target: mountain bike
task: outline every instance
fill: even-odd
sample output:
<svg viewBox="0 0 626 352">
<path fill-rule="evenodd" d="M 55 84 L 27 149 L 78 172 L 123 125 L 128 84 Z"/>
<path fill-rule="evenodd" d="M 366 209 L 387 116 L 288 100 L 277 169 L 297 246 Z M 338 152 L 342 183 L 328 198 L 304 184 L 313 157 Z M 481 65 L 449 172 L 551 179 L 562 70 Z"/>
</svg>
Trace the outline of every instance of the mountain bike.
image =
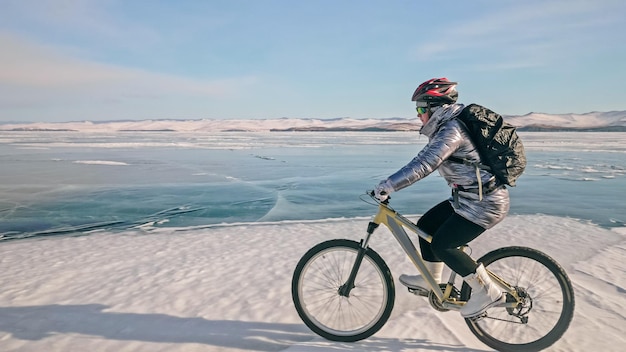
<svg viewBox="0 0 626 352">
<path fill-rule="evenodd" d="M 427 291 L 408 291 L 427 297 L 431 306 L 438 311 L 458 310 L 471 298 L 471 289 L 463 280 L 460 290 L 455 283 L 458 275 L 452 271 L 446 283 L 437 283 L 426 267 L 420 253 L 405 230 L 409 230 L 430 243 L 433 237 L 418 228 L 415 224 L 392 208 L 387 200 L 380 203 L 369 190 L 361 199 L 378 207 L 378 211 L 368 226 L 366 234 L 359 242 L 347 239 L 335 239 L 320 243 L 307 251 L 297 264 L 292 278 L 292 298 L 299 316 L 312 331 L 329 340 L 345 342 L 353 342 L 367 338 L 379 331 L 389 318 L 393 308 L 396 292 L 391 272 L 382 257 L 369 246 L 370 238 L 381 223 L 386 225 L 431 289 Z M 575 301 L 573 287 L 565 271 L 554 259 L 535 249 L 519 246 L 512 246 L 493 250 L 477 260 L 485 266 L 491 277 L 506 295 L 506 301 L 478 316 L 464 319 L 470 330 L 478 339 L 490 347 L 502 351 L 536 351 L 546 348 L 556 342 L 566 331 L 573 317 Z M 467 251 L 467 245 L 460 248 Z"/>
</svg>

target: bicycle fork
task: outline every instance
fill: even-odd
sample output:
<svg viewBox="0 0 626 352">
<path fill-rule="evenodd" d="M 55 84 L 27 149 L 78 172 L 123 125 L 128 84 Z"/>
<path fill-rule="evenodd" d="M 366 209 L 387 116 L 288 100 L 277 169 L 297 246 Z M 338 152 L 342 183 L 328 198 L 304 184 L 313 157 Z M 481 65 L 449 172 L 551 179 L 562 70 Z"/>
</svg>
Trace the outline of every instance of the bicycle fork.
<svg viewBox="0 0 626 352">
<path fill-rule="evenodd" d="M 339 295 L 345 297 L 349 297 L 351 290 L 355 287 L 354 284 L 359 269 L 366 251 L 367 251 L 370 238 L 374 231 L 379 225 L 371 221 L 368 226 L 367 233 L 366 237 L 360 241 L 360 246 L 353 266 L 350 274 L 347 280 L 343 285 L 339 287 L 338 291 Z"/>
</svg>

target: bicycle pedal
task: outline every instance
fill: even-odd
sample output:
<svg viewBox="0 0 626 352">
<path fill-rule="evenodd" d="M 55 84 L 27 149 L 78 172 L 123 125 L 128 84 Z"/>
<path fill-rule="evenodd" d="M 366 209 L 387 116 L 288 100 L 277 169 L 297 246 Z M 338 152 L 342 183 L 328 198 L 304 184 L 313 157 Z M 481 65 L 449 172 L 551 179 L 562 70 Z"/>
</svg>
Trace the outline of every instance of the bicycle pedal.
<svg viewBox="0 0 626 352">
<path fill-rule="evenodd" d="M 408 288 L 408 291 L 413 294 L 418 296 L 427 297 L 429 296 L 429 290 L 427 290 L 416 288 Z"/>
</svg>

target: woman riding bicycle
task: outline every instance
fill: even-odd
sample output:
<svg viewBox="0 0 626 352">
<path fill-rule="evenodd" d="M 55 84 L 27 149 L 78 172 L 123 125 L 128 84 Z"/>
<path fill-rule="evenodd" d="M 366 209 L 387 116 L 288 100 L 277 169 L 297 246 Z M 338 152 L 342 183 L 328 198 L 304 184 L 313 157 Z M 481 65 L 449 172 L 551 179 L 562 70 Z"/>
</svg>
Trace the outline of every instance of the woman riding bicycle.
<svg viewBox="0 0 626 352">
<path fill-rule="evenodd" d="M 455 117 L 463 110 L 464 105 L 456 103 L 458 95 L 456 88 L 457 83 L 444 78 L 430 79 L 417 87 L 411 100 L 416 102 L 418 115 L 423 125 L 420 132 L 430 138 L 427 144 L 409 163 L 380 183 L 375 190 L 376 197 L 381 201 L 386 199 L 391 192 L 398 191 L 427 176 L 435 170 L 439 171 L 453 191 L 453 197 L 438 204 L 424 214 L 417 223 L 418 227 L 433 237 L 431 244 L 420 238 L 420 250 L 427 267 L 437 282 L 441 282 L 444 263 L 463 278 L 472 289 L 471 299 L 460 309 L 461 315 L 466 318 L 480 315 L 490 307 L 504 301 L 504 296 L 498 286 L 493 283 L 482 264 L 476 262 L 458 247 L 471 242 L 485 231 L 503 220 L 509 210 L 509 194 L 505 186 L 498 183 L 494 175 L 489 172 L 468 164 L 447 159 L 451 157 L 480 163 L 480 157 L 476 147 L 462 124 Z M 400 282 L 413 290 L 424 291 L 429 287 L 421 276 L 401 275 Z"/>
</svg>

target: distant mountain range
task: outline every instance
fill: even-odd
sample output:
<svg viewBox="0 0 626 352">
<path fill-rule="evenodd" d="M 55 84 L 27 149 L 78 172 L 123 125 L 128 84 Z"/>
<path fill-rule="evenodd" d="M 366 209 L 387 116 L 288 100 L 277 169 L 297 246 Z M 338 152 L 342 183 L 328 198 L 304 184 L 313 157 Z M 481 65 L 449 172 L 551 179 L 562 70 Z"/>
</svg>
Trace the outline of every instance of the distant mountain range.
<svg viewBox="0 0 626 352">
<path fill-rule="evenodd" d="M 8 123 L 0 124 L 0 131 L 66 131 L 89 132 L 209 132 L 230 132 L 239 131 L 262 132 L 303 131 L 418 131 L 421 127 L 419 119 L 415 118 L 360 119 L 350 118 L 320 119 L 301 119 L 291 118 L 269 119 L 229 120 L 208 119 L 196 120 L 135 120 L 94 122 L 88 121 L 79 122 L 37 123 Z M 532 113 L 520 116 L 505 116 L 506 121 L 518 127 L 519 131 L 599 131 L 606 132 L 615 131 L 626 132 L 626 111 L 613 111 L 611 112 L 594 112 L 583 114 L 554 114 Z"/>
<path fill-rule="evenodd" d="M 554 114 L 532 113 L 520 116 L 505 116 L 506 121 L 513 125 L 518 126 L 519 130 L 534 131 L 617 131 L 626 132 L 626 111 L 612 111 L 610 112 L 594 112 L 583 114 Z"/>
</svg>

